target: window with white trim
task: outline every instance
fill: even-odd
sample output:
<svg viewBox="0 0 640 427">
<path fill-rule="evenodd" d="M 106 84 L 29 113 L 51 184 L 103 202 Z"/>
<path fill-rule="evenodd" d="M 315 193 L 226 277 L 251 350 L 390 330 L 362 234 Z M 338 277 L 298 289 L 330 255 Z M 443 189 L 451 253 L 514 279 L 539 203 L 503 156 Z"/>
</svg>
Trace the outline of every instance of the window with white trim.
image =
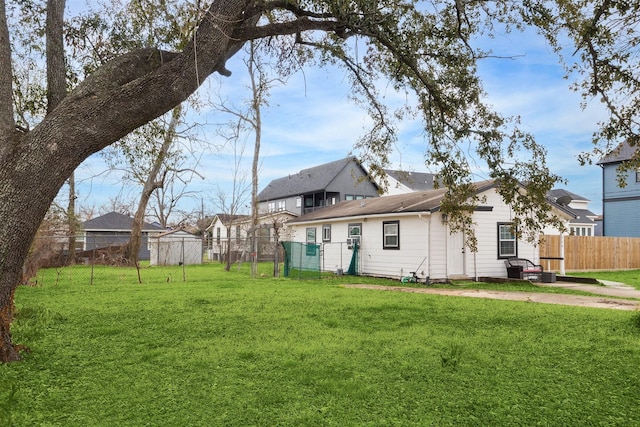
<svg viewBox="0 0 640 427">
<path fill-rule="evenodd" d="M 383 249 L 399 249 L 399 221 L 383 221 Z"/>
<path fill-rule="evenodd" d="M 322 227 L 322 241 L 325 242 L 330 242 L 331 240 L 331 224 L 324 224 Z"/>
<path fill-rule="evenodd" d="M 498 251 L 498 258 L 506 258 L 517 257 L 517 242 L 512 223 L 497 223 Z"/>
<path fill-rule="evenodd" d="M 313 228 L 306 228 L 306 255 L 309 256 L 315 256 L 316 254 L 316 250 L 317 246 L 315 242 L 316 242 L 316 229 L 315 227 Z"/>
<path fill-rule="evenodd" d="M 348 225 L 348 240 L 347 238 L 348 247 L 351 248 L 353 247 L 354 243 L 357 243 L 359 247 L 361 241 L 362 223 L 353 223 Z"/>
</svg>

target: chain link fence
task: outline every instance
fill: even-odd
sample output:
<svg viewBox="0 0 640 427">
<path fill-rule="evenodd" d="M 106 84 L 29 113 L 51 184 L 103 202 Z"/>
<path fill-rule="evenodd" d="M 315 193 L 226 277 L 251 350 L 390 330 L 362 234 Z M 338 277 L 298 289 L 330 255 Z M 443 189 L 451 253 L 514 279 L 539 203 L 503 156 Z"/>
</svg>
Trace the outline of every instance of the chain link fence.
<svg viewBox="0 0 640 427">
<path fill-rule="evenodd" d="M 337 275 L 349 274 L 350 275 L 358 275 L 361 270 L 359 252 L 357 243 L 340 242 L 308 243 L 286 241 L 281 243 L 285 250 L 284 271 L 284 275 L 289 277 L 306 278 L 313 278 L 320 277 L 322 272 L 331 272 Z"/>
<path fill-rule="evenodd" d="M 186 233 L 175 233 L 152 235 L 143 234 L 138 255 L 138 269 L 125 256 L 125 247 L 129 240 L 127 233 L 89 234 L 74 236 L 44 236 L 36 237 L 32 245 L 29 256 L 23 267 L 23 284 L 31 286 L 61 282 L 93 284 L 101 280 L 112 279 L 116 276 L 121 277 L 123 281 L 144 281 L 144 275 L 153 270 L 153 276 L 158 276 L 159 269 L 167 281 L 187 281 L 189 268 L 208 263 L 222 263 L 237 264 L 254 261 L 274 263 L 274 275 L 279 275 L 278 265 L 284 260 L 282 249 L 278 243 L 266 237 L 259 237 L 255 239 L 209 240 Z M 126 269 L 112 267 L 132 267 Z M 71 246 L 76 250 L 70 251 Z"/>
</svg>

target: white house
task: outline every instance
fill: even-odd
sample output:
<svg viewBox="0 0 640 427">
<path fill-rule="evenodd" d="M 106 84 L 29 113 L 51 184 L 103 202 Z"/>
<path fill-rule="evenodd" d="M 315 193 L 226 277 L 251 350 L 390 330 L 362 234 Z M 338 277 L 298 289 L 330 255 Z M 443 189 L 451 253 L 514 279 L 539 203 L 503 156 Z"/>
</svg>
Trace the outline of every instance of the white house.
<svg viewBox="0 0 640 427">
<path fill-rule="evenodd" d="M 252 251 L 249 239 L 253 227 L 251 217 L 247 215 L 228 215 L 218 214 L 213 217 L 211 224 L 204 230 L 209 234 L 207 251 L 209 260 L 223 260 L 230 244 L 233 260 L 244 255 L 247 256 Z M 265 213 L 258 216 L 257 235 L 258 239 L 257 248 L 258 259 L 272 259 L 278 241 L 289 239 L 286 228 L 286 222 L 297 215 L 287 211 L 278 211 Z"/>
<path fill-rule="evenodd" d="M 179 230 L 173 230 L 155 235 L 149 237 L 150 265 L 182 265 L 201 264 L 203 259 L 203 250 L 201 238 L 185 231 Z"/>
<path fill-rule="evenodd" d="M 462 233 L 450 234 L 447 218 L 440 213 L 440 205 L 447 189 L 428 190 L 356 201 L 348 201 L 293 219 L 288 222 L 293 241 L 321 244 L 321 268 L 326 271 L 334 271 L 338 268 L 346 270 L 351 259 L 353 242 L 359 240 L 358 274 L 396 278 L 403 277 L 415 271 L 421 279 L 428 277 L 433 280 L 469 277 L 506 277 L 505 259 L 512 257 L 526 258 L 538 263 L 539 253 L 537 246 L 515 238 L 511 231 L 513 214 L 510 206 L 505 204 L 497 192 L 494 180 L 476 183 L 477 193 L 483 201 L 472 214 L 478 251 L 474 253 L 467 248 Z M 558 208 L 556 214 L 567 220 L 572 217 L 568 212 Z"/>
<path fill-rule="evenodd" d="M 246 237 L 246 231 L 243 233 L 243 226 L 251 217 L 243 215 L 216 214 L 213 218 L 211 223 L 205 230 L 209 235 L 209 245 L 207 249 L 208 259 L 213 260 L 222 260 L 224 254 L 228 251 L 229 237 L 231 238 L 231 251 L 240 251 Z"/>
<path fill-rule="evenodd" d="M 597 235 L 596 228 L 598 215 L 590 211 L 588 206 L 589 200 L 581 196 L 564 189 L 552 189 L 549 193 L 549 198 L 557 204 L 563 207 L 575 216 L 568 223 L 568 227 L 569 234 L 579 236 L 593 236 Z"/>
</svg>

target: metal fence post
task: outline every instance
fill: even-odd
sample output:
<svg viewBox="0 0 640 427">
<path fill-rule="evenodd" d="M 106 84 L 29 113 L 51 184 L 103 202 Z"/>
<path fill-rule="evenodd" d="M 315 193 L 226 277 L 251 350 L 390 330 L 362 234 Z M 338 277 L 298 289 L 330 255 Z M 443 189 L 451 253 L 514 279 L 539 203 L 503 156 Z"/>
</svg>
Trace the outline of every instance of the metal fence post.
<svg viewBox="0 0 640 427">
<path fill-rule="evenodd" d="M 91 262 L 90 284 L 91 286 L 93 285 L 94 275 L 94 270 L 96 251 L 96 236 L 93 236 L 93 254 Z"/>
</svg>

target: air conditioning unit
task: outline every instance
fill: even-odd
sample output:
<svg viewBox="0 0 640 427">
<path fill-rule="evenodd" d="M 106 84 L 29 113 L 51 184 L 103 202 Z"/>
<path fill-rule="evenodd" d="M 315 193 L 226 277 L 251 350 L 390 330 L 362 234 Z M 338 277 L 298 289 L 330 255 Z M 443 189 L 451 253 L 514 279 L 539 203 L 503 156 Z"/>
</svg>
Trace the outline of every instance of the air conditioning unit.
<svg viewBox="0 0 640 427">
<path fill-rule="evenodd" d="M 352 238 L 347 238 L 347 245 L 348 249 L 353 249 L 356 244 L 359 246 L 360 244 L 360 237 L 350 237 Z"/>
</svg>

